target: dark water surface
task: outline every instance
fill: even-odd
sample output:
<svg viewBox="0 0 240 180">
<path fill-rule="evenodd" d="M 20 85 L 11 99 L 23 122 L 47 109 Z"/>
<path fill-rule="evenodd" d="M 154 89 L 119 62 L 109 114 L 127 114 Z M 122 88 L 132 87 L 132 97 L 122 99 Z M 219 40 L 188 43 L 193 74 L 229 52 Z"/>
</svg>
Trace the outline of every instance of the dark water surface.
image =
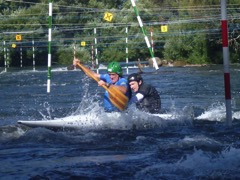
<svg viewBox="0 0 240 180">
<path fill-rule="evenodd" d="M 240 179 L 240 84 L 239 77 L 240 65 L 231 65 L 231 87 L 233 119 L 231 128 L 226 125 L 223 66 L 189 67 L 161 67 L 159 71 L 149 68 L 144 69 L 143 77 L 145 82 L 153 85 L 157 88 L 161 95 L 163 109 L 170 117 L 161 117 L 149 115 L 130 107 L 126 112 L 114 114 L 105 114 L 101 106 L 103 91 L 95 82 L 87 77 L 80 71 L 67 71 L 66 68 L 56 67 L 52 68 L 51 92 L 47 94 L 47 67 L 40 68 L 35 71 L 24 69 L 10 69 L 6 72 L 0 73 L 0 167 L 0 179 L 138 179 Z M 17 120 L 51 120 L 59 118 L 66 120 L 77 118 L 82 126 L 77 130 L 71 130 L 55 131 L 44 128 L 29 128 L 18 124 Z M 137 72 L 137 69 L 129 69 L 130 73 Z"/>
</svg>

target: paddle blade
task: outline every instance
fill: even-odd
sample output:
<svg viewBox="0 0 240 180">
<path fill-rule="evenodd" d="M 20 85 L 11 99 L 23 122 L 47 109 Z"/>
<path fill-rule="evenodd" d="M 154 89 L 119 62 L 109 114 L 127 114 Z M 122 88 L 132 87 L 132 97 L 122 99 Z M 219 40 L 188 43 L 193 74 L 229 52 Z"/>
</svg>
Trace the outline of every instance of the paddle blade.
<svg viewBox="0 0 240 180">
<path fill-rule="evenodd" d="M 123 111 L 126 107 L 128 103 L 128 98 L 117 88 L 113 86 L 111 86 L 106 90 L 108 91 L 111 103 L 120 110 Z"/>
</svg>

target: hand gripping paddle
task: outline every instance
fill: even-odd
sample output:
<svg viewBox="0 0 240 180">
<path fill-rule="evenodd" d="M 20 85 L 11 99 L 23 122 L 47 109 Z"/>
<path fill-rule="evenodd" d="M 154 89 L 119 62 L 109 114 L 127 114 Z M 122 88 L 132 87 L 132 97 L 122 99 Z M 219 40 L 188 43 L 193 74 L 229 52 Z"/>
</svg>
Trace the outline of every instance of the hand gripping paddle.
<svg viewBox="0 0 240 180">
<path fill-rule="evenodd" d="M 107 91 L 108 91 L 111 103 L 120 110 L 123 111 L 126 107 L 128 102 L 128 98 L 116 87 L 115 86 L 111 86 L 108 88 L 107 86 L 103 85 L 102 87 Z M 83 65 L 79 63 L 76 64 L 83 70 L 86 75 L 87 75 L 93 79 L 97 82 L 100 80 L 96 77 L 94 75 L 92 71 Z"/>
</svg>

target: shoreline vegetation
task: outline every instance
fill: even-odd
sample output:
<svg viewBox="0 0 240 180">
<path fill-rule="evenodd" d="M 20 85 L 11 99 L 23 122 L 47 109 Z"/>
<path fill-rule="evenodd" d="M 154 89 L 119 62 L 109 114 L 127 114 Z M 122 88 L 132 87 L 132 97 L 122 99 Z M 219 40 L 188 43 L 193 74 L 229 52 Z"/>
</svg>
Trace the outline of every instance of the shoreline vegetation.
<svg viewBox="0 0 240 180">
<path fill-rule="evenodd" d="M 87 63 L 91 60 L 97 60 L 102 63 L 106 63 L 113 61 L 121 62 L 127 58 L 129 63 L 135 63 L 139 58 L 144 61 L 153 56 L 161 58 L 162 62 L 158 66 L 199 66 L 199 64 L 222 64 L 222 30 L 219 23 L 219 0 L 206 1 L 192 0 L 171 1 L 167 0 L 158 1 L 154 0 L 145 1 L 141 0 L 136 1 L 137 7 L 145 28 L 139 26 L 138 20 L 130 1 L 125 0 L 117 1 L 95 0 L 87 1 L 81 0 L 68 2 L 60 0 L 55 0 L 53 4 L 53 10 L 52 23 L 48 22 L 47 14 L 49 14 L 49 10 L 47 2 L 38 0 L 29 4 L 28 2 L 3 1 L 0 8 L 0 13 L 2 17 L 0 28 L 1 34 L 0 38 L 3 43 L 2 50 L 0 53 L 0 67 L 4 67 L 6 64 L 12 67 L 32 66 L 32 64 L 39 66 L 44 66 L 49 64 L 48 57 L 52 57 L 52 63 L 59 65 L 70 65 L 74 56 L 81 57 L 82 63 Z M 229 21 L 228 30 L 230 59 L 231 63 L 239 63 L 240 55 L 240 26 L 239 28 L 240 21 L 239 16 L 240 0 L 228 0 L 228 7 Z M 51 24 L 51 44 L 49 41 L 49 27 Z M 152 53 L 148 54 L 151 46 Z M 168 60 L 165 65 L 164 60 Z M 140 32 L 144 29 L 144 33 Z"/>
<path fill-rule="evenodd" d="M 170 61 L 166 60 L 161 60 L 161 59 L 156 57 L 156 61 L 158 65 L 158 67 L 164 66 L 173 67 L 203 67 L 208 65 L 210 64 L 205 63 L 201 64 L 187 63 L 186 61 L 176 60 L 178 61 L 168 60 Z M 153 67 L 153 63 L 151 58 L 147 60 L 146 63 L 141 63 L 141 62 L 138 58 L 138 63 L 137 65 L 139 69 L 142 68 L 149 66 Z"/>
</svg>

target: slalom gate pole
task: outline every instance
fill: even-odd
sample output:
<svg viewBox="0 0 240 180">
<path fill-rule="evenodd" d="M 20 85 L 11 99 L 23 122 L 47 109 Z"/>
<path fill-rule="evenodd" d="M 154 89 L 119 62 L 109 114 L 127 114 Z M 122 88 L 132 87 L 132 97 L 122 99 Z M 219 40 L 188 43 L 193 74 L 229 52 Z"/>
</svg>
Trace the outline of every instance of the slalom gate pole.
<svg viewBox="0 0 240 180">
<path fill-rule="evenodd" d="M 51 74 L 51 48 L 52 32 L 52 0 L 49 0 L 49 20 L 48 18 L 49 22 L 48 37 L 48 68 L 47 83 L 47 90 L 48 94 L 50 92 L 50 88 Z"/>
<path fill-rule="evenodd" d="M 20 46 L 20 67 L 22 68 L 23 59 L 22 55 L 23 57 L 22 48 L 22 43 Z"/>
<path fill-rule="evenodd" d="M 146 34 L 146 32 L 144 28 L 143 23 L 140 16 L 138 12 L 138 10 L 135 3 L 135 0 L 131 0 L 132 5 L 133 7 L 138 20 L 139 26 L 140 26 L 144 36 L 145 40 L 146 43 L 150 53 L 151 57 L 153 61 L 153 65 L 157 71 L 158 68 L 159 70 L 158 64 L 157 66 L 156 58 L 155 58 L 153 53 L 151 47 L 149 40 Z"/>
<path fill-rule="evenodd" d="M 151 40 L 151 45 L 153 54 L 154 56 L 154 44 L 153 33 L 153 29 L 151 28 L 150 32 Z"/>
<path fill-rule="evenodd" d="M 76 57 L 76 44 L 74 43 L 73 48 L 74 60 Z M 76 70 L 76 66 L 74 66 L 74 70 Z"/>
<path fill-rule="evenodd" d="M 4 39 L 4 62 L 5 68 L 5 72 L 7 72 L 7 58 L 6 45 L 6 41 Z"/>
<path fill-rule="evenodd" d="M 222 37 L 222 45 L 223 51 L 224 77 L 225 91 L 226 109 L 226 121 L 228 126 L 231 126 L 232 124 L 232 119 L 231 100 L 231 95 L 230 82 L 229 63 L 229 57 L 228 38 L 228 28 L 227 15 L 226 4 L 226 0 L 221 0 L 221 13 Z"/>
<path fill-rule="evenodd" d="M 92 42 L 91 47 L 91 64 L 94 69 L 94 47 Z"/>
<path fill-rule="evenodd" d="M 74 43 L 74 58 L 76 58 L 76 45 Z"/>
<path fill-rule="evenodd" d="M 97 41 L 97 30 L 98 29 L 94 28 L 94 34 L 95 38 L 94 36 L 95 46 L 95 56 L 97 69 L 97 73 L 99 73 L 98 59 L 98 54 Z"/>
<path fill-rule="evenodd" d="M 127 70 L 127 74 L 129 74 L 128 63 L 128 27 L 126 27 L 126 62 Z"/>
<path fill-rule="evenodd" d="M 33 57 L 32 55 L 33 59 L 33 71 L 35 71 L 35 53 L 34 40 L 32 40 L 32 47 Z"/>
<path fill-rule="evenodd" d="M 6 52 L 7 62 L 6 60 L 7 64 L 6 63 L 7 67 L 8 68 L 9 68 L 10 56 L 10 51 L 8 47 L 6 50 Z"/>
</svg>

